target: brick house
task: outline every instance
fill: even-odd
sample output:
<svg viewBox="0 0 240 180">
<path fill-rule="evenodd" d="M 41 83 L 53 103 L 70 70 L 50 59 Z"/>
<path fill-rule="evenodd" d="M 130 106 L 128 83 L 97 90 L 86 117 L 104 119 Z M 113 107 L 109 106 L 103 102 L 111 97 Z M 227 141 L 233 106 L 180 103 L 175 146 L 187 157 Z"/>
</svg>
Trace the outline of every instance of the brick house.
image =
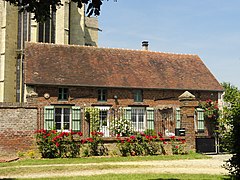
<svg viewBox="0 0 240 180">
<path fill-rule="evenodd" d="M 99 130 L 103 131 L 105 137 L 115 136 L 110 127 L 114 122 L 114 118 L 119 109 L 123 110 L 125 118 L 130 121 L 135 131 L 141 131 L 152 130 L 157 132 L 161 132 L 166 136 L 173 133 L 179 136 L 179 129 L 183 129 L 181 121 L 182 115 L 180 109 L 181 103 L 178 97 L 188 90 L 196 99 L 196 101 L 211 99 L 215 101 L 219 100 L 223 90 L 221 86 L 200 58 L 196 55 L 164 53 L 145 50 L 131 50 L 107 48 L 101 48 L 71 45 L 62 45 L 38 43 L 26 43 L 24 71 L 25 73 L 25 101 L 38 107 L 38 128 L 65 130 L 80 130 L 87 136 L 91 129 L 91 125 L 84 115 L 84 110 L 89 107 L 93 107 L 98 110 L 99 116 Z M 194 129 L 197 138 L 211 138 L 213 134 L 208 122 L 204 120 L 202 110 L 195 106 L 194 121 Z"/>
</svg>

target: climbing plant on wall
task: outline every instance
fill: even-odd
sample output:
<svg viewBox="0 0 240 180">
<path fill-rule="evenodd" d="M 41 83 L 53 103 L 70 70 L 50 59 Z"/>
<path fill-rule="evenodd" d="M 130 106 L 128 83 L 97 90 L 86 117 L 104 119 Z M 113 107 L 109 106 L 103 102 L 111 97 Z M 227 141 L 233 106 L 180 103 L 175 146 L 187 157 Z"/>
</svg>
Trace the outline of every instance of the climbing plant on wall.
<svg viewBox="0 0 240 180">
<path fill-rule="evenodd" d="M 90 131 L 92 132 L 96 131 L 100 131 L 100 110 L 98 108 L 88 107 L 89 108 L 85 108 L 85 119 L 88 123 L 89 122 L 90 127 Z"/>
<path fill-rule="evenodd" d="M 216 101 L 214 101 L 210 99 L 209 99 L 205 101 L 200 101 L 199 106 L 200 108 L 204 110 L 204 115 L 206 120 L 207 119 L 212 123 L 216 125 L 217 125 L 217 122 L 219 117 L 219 113 L 218 102 Z"/>
</svg>

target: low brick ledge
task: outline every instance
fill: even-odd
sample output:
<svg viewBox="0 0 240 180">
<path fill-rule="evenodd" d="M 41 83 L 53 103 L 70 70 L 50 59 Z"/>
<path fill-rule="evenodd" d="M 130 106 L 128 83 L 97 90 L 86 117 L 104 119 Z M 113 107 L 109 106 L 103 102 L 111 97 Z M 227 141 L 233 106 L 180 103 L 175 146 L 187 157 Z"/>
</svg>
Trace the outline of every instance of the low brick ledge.
<svg viewBox="0 0 240 180">
<path fill-rule="evenodd" d="M 25 103 L 16 103 L 4 102 L 0 102 L 0 108 L 2 109 L 6 108 L 11 109 L 21 108 L 30 109 L 37 109 L 37 106 L 31 105 L 33 104 Z"/>
<path fill-rule="evenodd" d="M 114 137 L 103 137 L 103 142 L 106 143 L 114 143 L 119 141 L 120 140 L 124 140 L 126 138 L 130 138 L 128 137 L 118 137 L 120 138 Z M 186 137 L 184 136 L 175 136 L 176 141 L 177 140 L 181 138 L 183 140 L 185 140 Z M 168 137 L 163 137 L 164 139 L 164 141 L 170 141 L 171 139 L 171 138 L 167 136 Z M 158 137 L 157 139 L 154 140 L 159 141 L 160 141 Z"/>
<path fill-rule="evenodd" d="M 1 163 L 11 162 L 16 161 L 20 159 L 17 157 L 10 158 L 8 157 L 0 157 L 0 163 Z"/>
</svg>

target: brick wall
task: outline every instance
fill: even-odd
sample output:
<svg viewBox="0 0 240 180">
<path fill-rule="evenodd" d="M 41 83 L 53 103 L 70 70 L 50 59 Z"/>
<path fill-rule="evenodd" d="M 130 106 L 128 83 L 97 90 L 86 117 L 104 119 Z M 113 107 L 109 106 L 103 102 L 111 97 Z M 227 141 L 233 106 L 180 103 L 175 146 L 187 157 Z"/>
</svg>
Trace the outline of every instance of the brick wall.
<svg viewBox="0 0 240 180">
<path fill-rule="evenodd" d="M 143 102 L 134 102 L 133 97 L 133 89 L 127 88 L 108 88 L 107 95 L 107 102 L 97 102 L 97 89 L 99 88 L 93 87 L 69 87 L 69 97 L 67 101 L 58 101 L 58 86 L 37 86 L 29 89 L 34 89 L 39 96 L 26 98 L 28 102 L 39 107 L 38 128 L 43 128 L 43 107 L 54 104 L 54 105 L 59 104 L 67 104 L 76 105 L 82 107 L 88 107 L 96 105 L 100 105 L 104 106 L 108 105 L 113 107 L 113 108 L 130 106 L 134 105 L 136 106 L 140 105 L 152 107 L 157 108 L 161 108 L 165 106 L 174 107 L 172 108 L 180 107 L 180 103 L 178 97 L 185 91 L 183 90 L 143 90 Z M 196 97 L 196 101 L 210 99 L 217 100 L 217 92 L 197 91 L 189 91 Z M 208 124 L 205 124 L 206 128 L 204 132 L 197 134 L 197 136 L 211 136 L 211 130 L 209 131 Z M 50 94 L 50 98 L 46 99 L 44 97 L 45 92 L 46 93 Z M 82 122 L 86 128 L 88 126 L 87 122 Z M 118 98 L 117 101 L 113 98 L 116 94 Z"/>
<path fill-rule="evenodd" d="M 26 150 L 35 146 L 34 139 L 34 132 L 37 128 L 37 108 L 32 106 L 24 105 L 22 105 L 18 103 L 0 103 L 0 155 L 9 154 L 14 154 L 19 151 L 26 151 Z"/>
<path fill-rule="evenodd" d="M 173 105 L 180 106 L 178 98 L 185 90 L 143 90 L 143 102 L 138 103 L 134 102 L 133 97 L 133 89 L 127 88 L 108 88 L 107 95 L 107 102 L 102 103 L 105 105 L 109 104 L 113 106 L 120 105 L 120 106 L 137 105 L 137 104 L 142 105 L 148 105 L 151 107 L 155 107 L 159 105 Z M 76 104 L 80 106 L 90 106 L 93 104 L 101 104 L 97 100 L 97 88 L 93 87 L 69 87 L 69 100 L 62 102 L 58 100 L 58 86 L 37 86 L 33 88 L 38 95 L 38 97 L 34 98 L 28 97 L 27 101 L 39 106 L 45 106 L 51 104 L 59 104 L 63 103 L 72 104 Z M 208 99 L 217 100 L 218 96 L 217 92 L 197 91 L 189 91 L 195 96 L 197 101 L 201 100 L 203 101 Z M 45 99 L 44 96 L 45 93 L 49 93 L 50 97 L 49 99 Z M 118 99 L 117 100 L 117 104 L 114 98 L 114 95 L 117 95 Z"/>
</svg>

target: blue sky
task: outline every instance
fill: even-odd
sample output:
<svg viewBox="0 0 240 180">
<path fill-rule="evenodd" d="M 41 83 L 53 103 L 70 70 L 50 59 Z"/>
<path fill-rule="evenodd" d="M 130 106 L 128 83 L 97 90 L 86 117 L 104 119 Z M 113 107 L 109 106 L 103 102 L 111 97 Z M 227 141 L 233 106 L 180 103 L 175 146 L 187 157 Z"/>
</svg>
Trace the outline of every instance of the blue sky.
<svg viewBox="0 0 240 180">
<path fill-rule="evenodd" d="M 195 54 L 199 55 L 206 65 L 212 72 L 219 82 L 228 82 L 240 88 L 240 0 L 118 0 L 118 2 L 111 0 L 108 1 L 104 0 L 101 13 L 99 20 L 99 28 L 103 30 L 99 34 L 99 47 L 104 47 L 134 49 L 141 49 L 141 43 L 144 39 L 149 41 L 149 49 L 153 51 L 179 53 L 186 54 Z"/>
</svg>

